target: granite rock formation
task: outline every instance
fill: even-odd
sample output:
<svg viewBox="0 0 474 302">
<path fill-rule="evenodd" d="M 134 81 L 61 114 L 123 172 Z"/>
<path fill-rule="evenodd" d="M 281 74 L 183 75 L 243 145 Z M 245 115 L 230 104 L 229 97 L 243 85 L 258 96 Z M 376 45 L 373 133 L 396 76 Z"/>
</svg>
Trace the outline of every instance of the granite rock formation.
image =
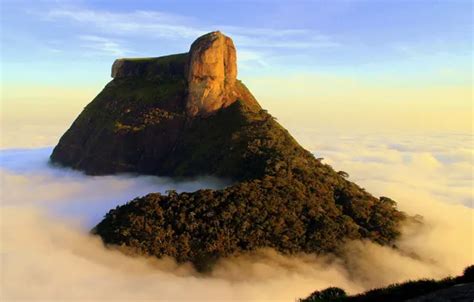
<svg viewBox="0 0 474 302">
<path fill-rule="evenodd" d="M 197 39 L 192 45 L 189 54 L 189 68 L 187 77 L 188 83 L 188 97 L 186 106 L 188 115 L 192 116 L 199 115 L 208 115 L 224 107 L 228 106 L 237 100 L 238 95 L 235 90 L 237 73 L 236 54 L 235 47 L 232 40 L 228 37 L 219 32 L 212 32 Z"/>
</svg>

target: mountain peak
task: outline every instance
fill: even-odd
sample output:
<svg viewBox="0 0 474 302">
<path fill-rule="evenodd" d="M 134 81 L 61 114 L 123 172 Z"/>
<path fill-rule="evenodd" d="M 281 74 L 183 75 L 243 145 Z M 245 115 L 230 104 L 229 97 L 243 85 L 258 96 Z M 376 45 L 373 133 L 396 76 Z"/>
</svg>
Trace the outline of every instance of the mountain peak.
<svg viewBox="0 0 474 302">
<path fill-rule="evenodd" d="M 199 190 L 195 192 L 162 194 L 154 193 L 136 199 L 109 212 L 94 230 L 106 244 L 115 245 L 146 255 L 175 257 L 178 261 L 192 261 L 199 270 L 206 270 L 216 259 L 248 251 L 270 247 L 286 254 L 336 252 L 347 240 L 366 239 L 382 244 L 392 244 L 400 233 L 400 224 L 406 216 L 395 208 L 395 202 L 387 198 L 376 198 L 346 178 L 348 174 L 335 171 L 300 146 L 296 141 L 269 113 L 262 109 L 245 85 L 237 80 L 236 51 L 231 39 L 219 32 L 213 32 L 196 39 L 188 53 L 152 58 L 119 59 L 113 64 L 113 79 L 82 112 L 62 137 L 51 155 L 52 162 L 97 175 L 125 172 L 174 177 L 192 177 L 208 175 L 231 180 L 233 184 L 220 190 Z"/>
<path fill-rule="evenodd" d="M 186 112 L 189 117 L 202 116 L 208 116 L 222 108 L 227 107 L 239 99 L 240 93 L 236 87 L 237 73 L 236 50 L 232 39 L 218 31 L 214 31 L 201 36 L 192 43 L 189 53 L 153 58 L 122 58 L 114 61 L 111 74 L 114 79 L 131 77 L 152 78 L 169 78 L 171 75 L 186 78 L 188 91 L 186 102 Z"/>
</svg>

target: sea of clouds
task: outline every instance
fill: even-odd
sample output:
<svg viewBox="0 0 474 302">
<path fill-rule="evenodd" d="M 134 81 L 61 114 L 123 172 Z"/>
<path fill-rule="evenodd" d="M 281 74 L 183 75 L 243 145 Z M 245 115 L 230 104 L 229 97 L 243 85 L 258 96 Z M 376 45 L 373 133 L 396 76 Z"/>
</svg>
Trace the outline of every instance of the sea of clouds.
<svg viewBox="0 0 474 302">
<path fill-rule="evenodd" d="M 351 242 L 347 244 L 345 255 L 339 257 L 307 255 L 283 256 L 272 250 L 264 250 L 220 261 L 210 275 L 204 276 L 195 272 L 190 264 L 177 264 L 171 259 L 133 258 L 104 247 L 99 238 L 91 236 L 88 232 L 108 210 L 133 198 L 152 192 L 174 189 L 178 191 L 193 191 L 199 188 L 221 188 L 229 183 L 211 177 L 178 181 L 167 178 L 128 175 L 94 177 L 49 165 L 47 161 L 52 148 L 16 149 L 0 150 L 1 207 L 1 300 L 59 300 L 94 301 L 109 300 L 138 301 L 142 300 L 221 301 L 293 301 L 316 290 L 331 286 L 338 286 L 353 294 L 375 287 L 415 278 L 438 278 L 462 272 L 463 268 L 474 262 L 473 221 L 473 135 L 451 134 L 410 135 L 392 134 L 327 134 L 305 129 L 291 131 L 302 144 L 337 170 L 344 170 L 350 174 L 350 178 L 377 196 L 388 196 L 397 201 L 402 211 L 423 216 L 425 226 L 418 228 L 406 227 L 396 250 L 366 242 Z"/>
</svg>

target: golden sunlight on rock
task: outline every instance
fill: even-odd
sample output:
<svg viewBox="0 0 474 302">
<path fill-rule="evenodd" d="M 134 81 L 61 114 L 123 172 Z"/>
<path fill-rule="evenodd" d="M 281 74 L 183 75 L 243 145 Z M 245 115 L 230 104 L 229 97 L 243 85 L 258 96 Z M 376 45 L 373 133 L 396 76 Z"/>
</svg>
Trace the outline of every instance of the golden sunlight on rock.
<svg viewBox="0 0 474 302">
<path fill-rule="evenodd" d="M 190 50 L 189 69 L 187 77 L 189 87 L 187 107 L 188 114 L 192 116 L 199 115 L 205 115 L 227 106 L 236 101 L 236 98 L 230 98 L 228 95 L 233 93 L 237 75 L 236 52 L 233 42 L 230 38 L 217 31 L 205 35 L 197 39 L 192 45 Z"/>
</svg>

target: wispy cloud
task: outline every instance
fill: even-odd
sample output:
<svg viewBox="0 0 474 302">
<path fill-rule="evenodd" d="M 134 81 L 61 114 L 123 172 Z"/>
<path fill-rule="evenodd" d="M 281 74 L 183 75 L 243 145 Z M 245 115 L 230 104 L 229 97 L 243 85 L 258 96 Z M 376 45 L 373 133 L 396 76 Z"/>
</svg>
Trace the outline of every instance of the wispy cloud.
<svg viewBox="0 0 474 302">
<path fill-rule="evenodd" d="M 335 41 L 332 37 L 313 31 L 305 29 L 282 29 L 260 28 L 248 28 L 224 25 L 217 27 L 232 35 L 238 44 L 245 46 L 251 46 L 257 48 L 288 48 L 292 49 L 297 48 L 323 48 L 340 46 L 340 43 Z"/>
<path fill-rule="evenodd" d="M 206 31 L 200 30 L 192 26 L 185 25 L 190 19 L 182 16 L 156 11 L 136 11 L 128 13 L 118 13 L 106 11 L 97 11 L 77 8 L 79 9 L 52 9 L 44 16 L 46 20 L 51 20 L 64 19 L 87 25 L 103 32 L 116 35 L 122 35 L 133 34 L 146 35 L 150 37 L 179 38 L 191 38 L 200 35 Z"/>
<path fill-rule="evenodd" d="M 311 30 L 286 28 L 279 29 L 271 28 L 253 28 L 227 25 L 223 24 L 209 25 L 203 25 L 201 21 L 185 16 L 158 11 L 148 11 L 116 12 L 83 8 L 54 8 L 42 15 L 45 20 L 54 21 L 60 20 L 80 24 L 83 28 L 84 34 L 81 39 L 90 42 L 85 47 L 116 55 L 121 55 L 128 50 L 113 39 L 117 37 L 135 38 L 158 39 L 181 41 L 188 43 L 198 36 L 210 31 L 219 29 L 232 37 L 238 48 L 243 50 L 240 56 L 240 61 L 251 61 L 260 65 L 265 66 L 265 58 L 281 49 L 310 49 L 336 47 L 341 45 L 331 37 Z M 100 38 L 89 39 L 95 36 Z"/>
<path fill-rule="evenodd" d="M 263 52 L 245 48 L 240 48 L 237 54 L 238 59 L 239 63 L 239 67 L 244 69 L 248 68 L 252 68 L 257 64 L 264 67 L 268 65 L 265 60 L 265 55 Z"/>
<path fill-rule="evenodd" d="M 61 53 L 64 52 L 60 49 L 52 47 L 46 46 L 45 45 L 44 49 L 51 53 Z"/>
<path fill-rule="evenodd" d="M 126 48 L 122 46 L 119 42 L 112 40 L 109 38 L 92 35 L 82 35 L 78 37 L 82 42 L 81 47 L 88 49 L 96 53 L 100 54 L 118 56 L 122 56 L 133 53 L 133 51 Z"/>
</svg>

